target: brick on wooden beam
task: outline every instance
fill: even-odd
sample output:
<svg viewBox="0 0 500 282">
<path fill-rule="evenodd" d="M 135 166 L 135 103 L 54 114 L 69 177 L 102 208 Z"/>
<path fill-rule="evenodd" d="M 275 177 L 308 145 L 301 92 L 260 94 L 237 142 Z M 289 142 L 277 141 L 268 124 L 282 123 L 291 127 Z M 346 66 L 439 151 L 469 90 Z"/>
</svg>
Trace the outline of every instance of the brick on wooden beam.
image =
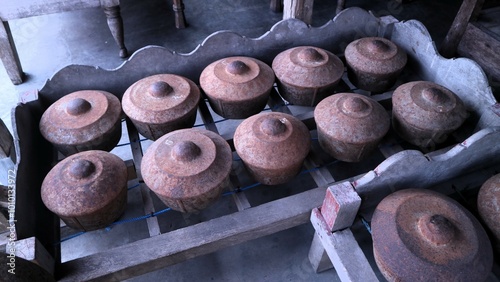
<svg viewBox="0 0 500 282">
<path fill-rule="evenodd" d="M 345 181 L 331 186 L 326 191 L 326 195 L 321 208 L 321 213 L 330 231 L 335 231 L 350 227 L 354 221 L 361 203 L 361 199 L 349 181 Z"/>
<path fill-rule="evenodd" d="M 26 239 L 15 241 L 15 249 L 16 257 L 19 257 L 34 263 L 38 265 L 44 269 L 53 276 L 55 263 L 54 259 L 43 246 L 35 237 L 31 237 Z M 9 244 L 7 244 L 7 253 L 9 253 Z"/>
</svg>

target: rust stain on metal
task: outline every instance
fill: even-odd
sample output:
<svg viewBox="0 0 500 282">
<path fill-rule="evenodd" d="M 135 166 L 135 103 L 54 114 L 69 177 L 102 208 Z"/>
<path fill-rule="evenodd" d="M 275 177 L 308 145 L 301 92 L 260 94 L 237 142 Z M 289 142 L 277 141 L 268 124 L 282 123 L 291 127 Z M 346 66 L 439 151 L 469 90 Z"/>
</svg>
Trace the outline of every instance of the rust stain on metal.
<svg viewBox="0 0 500 282">
<path fill-rule="evenodd" d="M 42 200 L 48 209 L 60 216 L 67 225 L 76 229 L 87 231 L 103 228 L 115 221 L 124 211 L 127 203 L 127 169 L 124 161 L 112 154 L 104 151 L 93 150 L 75 154 L 65 159 L 52 168 L 43 181 L 41 191 Z"/>
<path fill-rule="evenodd" d="M 317 125 L 319 141 L 322 148 L 329 154 L 339 160 L 350 162 L 357 162 L 367 157 L 377 146 L 380 141 L 388 131 L 390 127 L 390 118 L 383 107 L 371 98 L 359 94 L 349 93 L 339 93 L 325 99 L 318 104 L 314 111 L 314 118 Z"/>
<path fill-rule="evenodd" d="M 41 118 L 39 126 L 41 134 L 59 150 L 63 154 L 67 156 L 76 153 L 89 150 L 99 150 L 110 151 L 115 147 L 121 136 L 121 108 L 119 99 L 112 94 L 104 91 L 90 90 L 84 90 L 71 93 L 63 97 L 50 106 L 44 113 Z"/>
<path fill-rule="evenodd" d="M 189 128 L 193 126 L 195 122 L 198 104 L 200 100 L 200 90 L 194 82 L 184 77 L 172 74 L 159 74 L 144 78 L 136 82 L 127 89 L 122 99 L 122 106 L 125 113 L 132 121 L 140 134 L 151 140 L 155 140 L 168 133 L 178 129 Z"/>
<path fill-rule="evenodd" d="M 168 207 L 181 212 L 194 212 L 204 209 L 218 198 L 222 192 L 229 184 L 229 176 L 232 164 L 232 152 L 226 141 L 220 136 L 208 130 L 196 129 L 181 129 L 169 133 L 156 140 L 147 150 L 141 163 L 143 179 L 148 186 Z"/>
<path fill-rule="evenodd" d="M 270 92 L 274 83 L 275 77 L 271 67 L 259 60 L 248 57 L 229 57 L 214 62 L 207 66 L 202 72 L 200 76 L 200 85 L 207 96 L 213 110 L 222 117 L 232 119 L 242 119 L 258 113 L 264 109 L 269 97 Z"/>
<path fill-rule="evenodd" d="M 407 63 L 407 56 L 405 52 L 394 43 L 387 39 L 379 37 L 369 37 L 356 40 L 352 42 L 346 47 L 345 56 L 348 69 L 349 80 L 360 89 L 376 92 L 381 92 L 385 91 L 394 85 L 399 75 Z"/>
<path fill-rule="evenodd" d="M 344 72 L 344 66 L 341 60 L 331 52 L 317 47 L 309 46 L 301 46 L 286 50 L 277 55 L 273 61 L 272 66 L 278 80 L 278 86 L 280 94 L 283 98 L 292 104 L 306 106 L 315 106 L 323 99 L 330 95 L 334 94 L 334 91 Z"/>
<path fill-rule="evenodd" d="M 447 88 L 432 82 L 424 81 L 416 81 L 403 84 L 395 90 L 392 98 L 393 110 L 393 126 L 396 132 L 404 139 L 408 142 L 423 148 L 436 145 L 445 141 L 448 135 L 460 127 L 467 117 L 467 112 L 463 103 L 459 97 Z"/>
<path fill-rule="evenodd" d="M 500 224 L 499 226 L 500 218 L 500 174 L 497 174 L 487 180 L 481 187 L 479 191 L 477 201 L 479 214 L 488 227 L 492 232 L 495 237 L 496 250 L 500 252 Z"/>
<path fill-rule="evenodd" d="M 372 230 L 374 254 L 376 262 L 384 276 L 390 281 L 484 281 L 491 271 L 493 260 L 493 254 L 490 242 L 485 231 L 471 213 L 450 198 L 436 192 L 422 189 L 408 189 L 396 192 L 385 198 L 377 207 L 372 219 Z"/>
<path fill-rule="evenodd" d="M 234 137 L 234 143 L 237 152 L 253 177 L 259 182 L 268 185 L 275 185 L 285 183 L 292 179 L 296 174 L 300 172 L 303 162 L 309 152 L 311 140 L 309 132 L 306 126 L 298 119 L 288 114 L 276 112 L 267 112 L 258 114 L 246 119 L 237 127 Z"/>
</svg>

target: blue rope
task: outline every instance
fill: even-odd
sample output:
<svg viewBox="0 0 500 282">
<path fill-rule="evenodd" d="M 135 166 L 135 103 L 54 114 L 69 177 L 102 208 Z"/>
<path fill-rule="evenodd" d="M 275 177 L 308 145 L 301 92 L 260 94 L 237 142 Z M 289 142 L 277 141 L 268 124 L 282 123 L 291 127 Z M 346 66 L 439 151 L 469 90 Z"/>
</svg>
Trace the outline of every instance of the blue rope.
<svg viewBox="0 0 500 282">
<path fill-rule="evenodd" d="M 372 234 L 372 232 L 371 228 L 369 224 L 364 218 L 360 216 L 362 222 L 365 227 L 370 234 Z"/>
</svg>

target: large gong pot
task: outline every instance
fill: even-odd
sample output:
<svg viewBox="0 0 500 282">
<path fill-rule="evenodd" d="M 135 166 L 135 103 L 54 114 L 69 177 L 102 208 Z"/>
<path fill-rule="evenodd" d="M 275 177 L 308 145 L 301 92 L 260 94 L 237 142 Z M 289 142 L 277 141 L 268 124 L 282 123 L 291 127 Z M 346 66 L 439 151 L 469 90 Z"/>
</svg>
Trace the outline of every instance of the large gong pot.
<svg viewBox="0 0 500 282">
<path fill-rule="evenodd" d="M 259 60 L 253 58 L 240 56 L 224 58 L 216 61 L 207 66 L 202 72 L 200 76 L 200 85 L 207 96 L 213 110 L 219 115 L 225 118 L 232 119 L 242 119 L 258 113 L 263 110 L 267 102 L 274 83 L 275 77 L 271 67 Z"/>
<path fill-rule="evenodd" d="M 387 90 L 394 85 L 398 77 L 404 68 L 407 62 L 407 55 L 402 49 L 388 39 L 377 37 L 369 37 L 356 40 L 350 43 L 346 48 L 345 53 L 345 57 L 348 68 L 348 76 L 350 81 L 358 88 L 374 92 L 382 92 Z"/>
<path fill-rule="evenodd" d="M 493 254 L 491 244 L 486 233 L 475 217 L 468 211 L 450 198 L 433 191 L 421 189 L 408 189 L 398 191 L 388 196 L 381 201 L 374 212 L 371 224 L 375 262 L 387 280 L 394 281 L 484 281 L 491 271 L 493 263 Z"/>
<path fill-rule="evenodd" d="M 234 135 L 234 145 L 237 152 L 255 180 L 263 184 L 270 185 L 282 184 L 287 182 L 300 172 L 303 162 L 307 155 L 310 149 L 310 135 L 308 130 L 304 123 L 292 116 L 284 113 L 274 112 L 267 112 L 258 114 L 244 120 L 237 128 Z"/>
<path fill-rule="evenodd" d="M 424 81 L 417 81 L 404 84 L 400 86 L 394 91 L 392 99 L 393 109 L 393 115 L 392 120 L 395 131 L 404 139 L 410 143 L 423 148 L 431 147 L 444 142 L 450 134 L 460 127 L 467 117 L 467 112 L 463 103 L 459 97 L 447 88 L 432 82 Z"/>
<path fill-rule="evenodd" d="M 69 156 L 52 168 L 43 181 L 41 191 L 42 200 L 46 207 L 60 217 L 69 227 L 83 231 L 88 231 L 106 227 L 114 221 L 124 212 L 127 202 L 127 171 L 125 163 L 118 157 L 105 151 L 91 150 Z"/>
<path fill-rule="evenodd" d="M 41 118 L 39 125 L 40 131 L 44 138 L 53 144 L 56 149 L 66 156 L 80 152 L 90 150 L 100 150 L 109 151 L 113 149 L 119 141 L 121 137 L 121 108 L 119 99 L 112 94 L 104 91 L 92 90 L 84 90 L 71 93 L 61 98 L 51 105 L 44 113 Z"/>
<path fill-rule="evenodd" d="M 192 127 L 195 123 L 197 108 L 200 98 L 200 91 L 194 82 L 184 77 L 172 74 L 159 74 L 144 78 L 136 82 L 127 89 L 122 99 L 122 106 L 125 113 L 132 121 L 140 134 L 151 140 L 155 140 L 172 131 L 179 129 Z"/>
<path fill-rule="evenodd" d="M 143 158 L 141 165 L 143 179 L 147 185 L 168 207 L 181 212 L 194 212 L 202 210 L 218 199 L 224 189 L 230 184 L 229 179 L 232 163 L 232 153 L 228 144 L 222 137 L 211 131 L 199 129 L 181 129 L 169 133 L 156 140 L 147 150 Z"/>
<path fill-rule="evenodd" d="M 272 67 L 276 75 L 280 94 L 284 99 L 293 104 L 304 106 L 315 106 L 324 98 L 335 93 L 335 89 L 344 72 L 344 66 L 341 60 L 332 53 L 321 48 L 310 46 L 300 46 L 283 51 L 273 59 Z"/>
</svg>

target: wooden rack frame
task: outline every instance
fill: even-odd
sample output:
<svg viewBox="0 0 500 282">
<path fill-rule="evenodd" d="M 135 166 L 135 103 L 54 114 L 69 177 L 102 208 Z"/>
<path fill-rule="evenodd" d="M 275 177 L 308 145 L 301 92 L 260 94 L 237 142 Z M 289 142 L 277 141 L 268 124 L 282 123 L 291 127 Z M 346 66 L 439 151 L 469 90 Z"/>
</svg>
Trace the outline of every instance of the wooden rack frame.
<svg viewBox="0 0 500 282">
<path fill-rule="evenodd" d="M 256 39 L 246 38 L 230 32 L 219 32 L 209 37 L 195 50 L 188 54 L 179 54 L 160 47 L 146 47 L 138 51 L 120 67 L 114 70 L 105 70 L 89 66 L 67 66 L 54 75 L 39 92 L 39 99 L 16 107 L 13 112 L 17 165 L 16 231 L 19 241 L 29 240 L 30 261 L 38 262 L 36 254 L 52 257 L 55 264 L 55 272 L 49 267 L 49 271 L 62 281 L 105 280 L 118 281 L 155 270 L 204 254 L 293 227 L 309 221 L 312 210 L 322 205 L 328 185 L 352 185 L 361 198 L 361 206 L 357 212 L 368 218 L 372 209 L 385 195 L 410 183 L 416 179 L 425 180 L 425 186 L 432 186 L 464 174 L 497 165 L 500 151 L 500 122 L 498 105 L 492 95 L 483 72 L 473 61 L 466 59 L 447 60 L 439 56 L 429 35 L 421 23 L 414 21 L 401 23 L 389 17 L 379 19 L 359 8 L 351 8 L 343 11 L 330 22 L 319 28 L 312 28 L 297 20 L 290 19 L 279 22 L 267 33 Z M 45 108 L 64 95 L 81 89 L 101 89 L 121 96 L 130 85 L 141 78 L 158 73 L 173 73 L 185 76 L 196 82 L 204 67 L 215 60 L 229 56 L 241 55 L 254 57 L 269 64 L 278 53 L 289 48 L 302 45 L 314 45 L 341 55 L 349 42 L 365 36 L 381 36 L 391 39 L 408 53 L 413 77 L 442 84 L 452 90 L 463 99 L 471 113 L 470 122 L 462 132 L 457 134 L 457 139 L 467 141 L 443 150 L 423 154 L 400 145 L 396 137 L 390 134 L 379 147 L 383 162 L 378 165 L 362 163 L 357 167 L 359 176 L 355 175 L 336 183 L 316 145 L 305 163 L 316 188 L 251 207 L 245 192 L 232 193 L 238 211 L 187 227 L 161 233 L 157 216 L 146 219 L 150 237 L 60 264 L 60 246 L 54 243 L 60 240 L 59 219 L 45 208 L 40 198 L 40 187 L 43 179 L 53 165 L 55 149 L 42 138 L 37 125 Z M 279 106 L 284 102 L 274 92 L 269 101 L 271 109 L 292 113 L 302 120 L 314 132 L 314 123 L 311 109 L 300 112 L 292 106 Z M 142 151 L 137 130 L 127 121 L 127 126 L 137 177 L 131 181 L 141 183 L 140 166 Z M 198 111 L 207 129 L 218 132 L 206 102 L 201 102 Z M 151 193 L 144 183 L 140 187 L 145 215 L 155 211 Z M 390 109 L 391 92 L 371 96 Z M 339 91 L 353 90 L 345 76 Z M 240 174 L 233 173 L 232 182 L 236 190 L 241 180 Z M 430 161 L 440 169 L 425 171 Z M 324 258 L 323 248 L 317 247 L 316 254 Z M 137 255 L 136 249 L 144 250 L 142 255 Z M 231 143 L 230 134 L 223 136 Z M 473 83 L 464 81 L 463 77 L 468 77 Z M 424 170 L 412 170 L 415 165 Z M 421 173 L 431 173 L 422 178 Z"/>
</svg>

